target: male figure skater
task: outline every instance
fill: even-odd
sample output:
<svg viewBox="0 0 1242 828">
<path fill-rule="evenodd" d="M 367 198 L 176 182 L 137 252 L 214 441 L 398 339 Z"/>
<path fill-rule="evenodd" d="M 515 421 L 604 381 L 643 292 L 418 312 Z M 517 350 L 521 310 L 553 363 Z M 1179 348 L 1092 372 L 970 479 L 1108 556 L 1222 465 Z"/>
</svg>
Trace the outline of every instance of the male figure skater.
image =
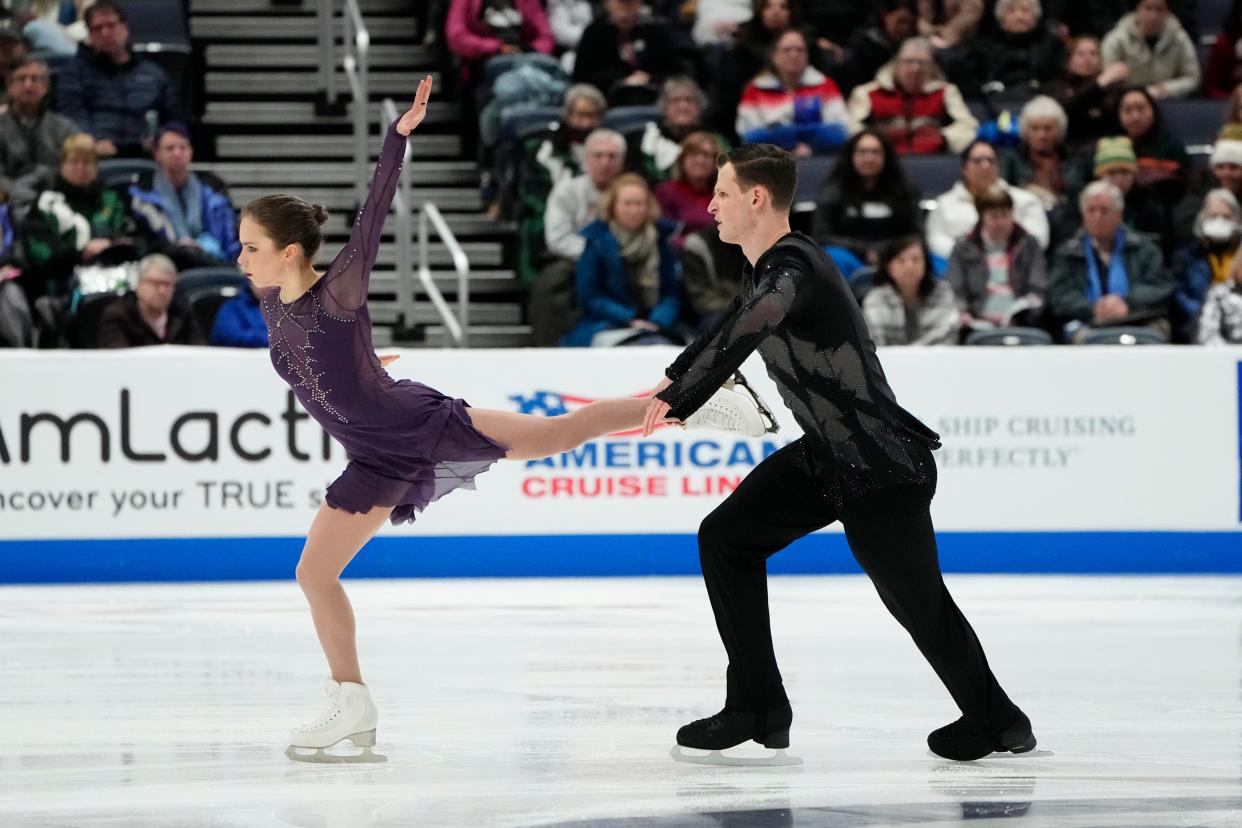
<svg viewBox="0 0 1242 828">
<path fill-rule="evenodd" d="M 943 584 L 929 507 L 938 478 L 932 450 L 940 446 L 938 435 L 898 405 L 885 377 L 858 306 L 837 267 L 807 235 L 790 232 L 789 211 L 797 180 L 793 156 L 773 145 L 746 145 L 718 157 L 718 182 L 709 209 L 718 222 L 721 240 L 740 245 L 749 263 L 741 295 L 716 326 L 699 337 L 669 367 L 648 408 L 644 429 L 647 434 L 667 418 L 684 421 L 704 403 L 756 348 L 804 436 L 762 461 L 702 524 L 699 533 L 701 565 L 716 622 L 728 656 L 726 702 L 719 714 L 684 725 L 676 734 L 679 746 L 720 751 L 752 739 L 770 748 L 787 748 L 792 714 L 773 651 L 766 588 L 766 559 L 801 537 L 840 519 L 852 552 L 894 617 L 904 625 L 964 715 L 927 736 L 930 750 L 947 759 L 974 760 L 996 751 L 1027 752 L 1037 744 L 1028 717 L 1009 699 L 993 675 L 977 637 Z"/>
</svg>

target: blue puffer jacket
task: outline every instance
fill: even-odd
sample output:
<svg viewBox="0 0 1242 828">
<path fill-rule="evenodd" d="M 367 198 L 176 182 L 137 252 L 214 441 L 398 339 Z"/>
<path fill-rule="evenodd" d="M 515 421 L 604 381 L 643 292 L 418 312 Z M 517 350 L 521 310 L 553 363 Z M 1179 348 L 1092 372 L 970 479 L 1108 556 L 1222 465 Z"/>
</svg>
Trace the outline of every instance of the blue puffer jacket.
<svg viewBox="0 0 1242 828">
<path fill-rule="evenodd" d="M 237 233 L 237 217 L 231 202 L 223 193 L 223 184 L 208 173 L 196 173 L 201 183 L 204 232 L 195 240 L 204 251 L 215 258 L 225 262 L 234 262 L 241 251 Z M 145 173 L 128 189 L 131 200 L 131 210 L 140 228 L 158 244 L 174 245 L 179 241 L 166 212 L 164 200 L 153 186 L 153 174 Z"/>
<path fill-rule="evenodd" d="M 589 347 L 594 336 L 602 331 L 627 327 L 632 320 L 641 316 L 643 310 L 630 288 L 630 279 L 622 259 L 619 245 L 605 221 L 597 220 L 582 230 L 580 234 L 587 239 L 586 249 L 577 262 L 575 279 L 578 303 L 583 312 L 582 320 L 560 341 L 563 346 Z M 676 226 L 664 220 L 657 221 L 660 285 L 660 300 L 645 318 L 663 328 L 671 329 L 678 323 L 681 312 L 681 295 L 680 264 L 670 242 Z"/>
<path fill-rule="evenodd" d="M 267 347 L 269 343 L 266 324 L 261 312 L 258 300 L 248 285 L 243 291 L 220 307 L 214 321 L 209 340 L 211 345 L 220 346 L 255 348 Z"/>
</svg>

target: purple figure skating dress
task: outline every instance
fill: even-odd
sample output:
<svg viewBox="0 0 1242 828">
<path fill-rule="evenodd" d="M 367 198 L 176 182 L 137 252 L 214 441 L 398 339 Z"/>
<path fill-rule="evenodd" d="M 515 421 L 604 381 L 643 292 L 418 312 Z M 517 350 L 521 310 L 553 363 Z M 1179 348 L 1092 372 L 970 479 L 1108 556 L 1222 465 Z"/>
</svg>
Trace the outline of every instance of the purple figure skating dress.
<svg viewBox="0 0 1242 828">
<path fill-rule="evenodd" d="M 357 216 L 349 241 L 324 274 L 306 293 L 288 305 L 281 301 L 278 288 L 267 291 L 259 302 L 268 327 L 271 362 L 313 419 L 344 447 L 349 461 L 344 473 L 327 488 L 326 501 L 330 506 L 353 513 L 367 512 L 374 506 L 395 506 L 390 519 L 393 524 L 409 522 L 432 501 L 457 488 L 473 489 L 473 478 L 504 456 L 507 450 L 473 427 L 464 400 L 451 398 L 421 383 L 390 378 L 374 353 L 367 300 L 370 272 L 376 259 L 381 233 L 397 184 L 406 141 L 393 125 L 388 129 L 366 200 Z"/>
</svg>

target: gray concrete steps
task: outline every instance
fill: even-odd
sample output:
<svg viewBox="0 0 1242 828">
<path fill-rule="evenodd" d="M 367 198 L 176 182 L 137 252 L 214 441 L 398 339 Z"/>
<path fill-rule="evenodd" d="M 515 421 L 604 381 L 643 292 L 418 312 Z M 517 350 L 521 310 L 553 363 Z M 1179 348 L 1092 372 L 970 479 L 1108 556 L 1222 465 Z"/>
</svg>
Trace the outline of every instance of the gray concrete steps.
<svg viewBox="0 0 1242 828">
<path fill-rule="evenodd" d="M 285 159 L 334 157 L 342 159 L 352 159 L 353 139 L 350 134 L 280 134 L 276 135 L 223 135 L 216 141 L 217 155 L 227 161 L 255 158 L 281 158 Z M 426 134 L 416 130 L 409 139 L 413 159 L 436 158 L 456 159 L 461 156 L 462 147 L 460 138 L 456 135 Z M 380 139 L 377 131 L 372 137 L 370 147 L 373 158 Z"/>
<path fill-rule="evenodd" d="M 476 326 L 495 326 L 499 325 L 520 326 L 521 310 L 515 303 L 495 303 L 471 302 L 470 311 L 472 332 Z M 378 300 L 372 299 L 367 303 L 373 321 L 377 324 L 396 324 L 399 312 L 396 300 Z M 433 324 L 438 326 L 442 321 L 436 309 L 427 302 L 420 302 L 415 305 L 413 324 Z M 408 325 L 412 320 L 406 320 Z"/>
<path fill-rule="evenodd" d="M 259 48 L 250 43 L 215 43 L 206 48 L 206 64 L 214 69 L 250 69 L 281 67 L 296 69 L 316 70 L 319 62 L 318 44 L 266 44 Z M 434 68 L 435 60 L 430 50 L 424 47 L 401 44 L 378 44 L 369 49 L 369 67 L 373 69 L 397 67 L 403 68 L 422 67 Z M 337 61 L 339 66 L 343 50 L 337 46 Z"/>
<path fill-rule="evenodd" d="M 520 292 L 521 288 L 513 271 L 508 270 L 472 269 L 469 275 L 469 288 L 471 297 Z M 391 269 L 383 270 L 377 268 L 372 272 L 370 287 L 373 294 L 395 294 L 397 287 L 396 271 Z M 442 294 L 451 299 L 457 295 L 457 277 L 455 272 L 445 268 L 445 264 L 440 264 L 440 269 L 433 269 L 432 274 L 433 281 Z M 415 293 L 419 296 L 423 295 L 423 288 L 415 275 Z"/>
<path fill-rule="evenodd" d="M 529 343 L 531 331 L 530 326 L 520 324 L 477 326 L 471 323 L 469 337 L 470 348 L 513 348 L 526 347 Z M 452 342 L 447 330 L 442 325 L 432 324 L 426 330 L 426 338 L 425 347 L 452 347 Z"/>
<path fill-rule="evenodd" d="M 276 192 L 287 192 L 301 197 L 313 203 L 322 203 L 331 211 L 352 211 L 357 207 L 352 186 L 332 187 L 262 187 L 242 186 L 230 181 L 229 191 L 234 203 L 240 206 L 256 198 Z M 413 206 L 417 207 L 426 201 L 434 202 L 441 210 L 451 212 L 477 211 L 482 210 L 481 195 L 477 188 L 429 187 L 414 187 L 412 193 Z"/>
<path fill-rule="evenodd" d="M 284 11 L 277 20 L 270 15 L 243 14 L 212 16 L 193 14 L 189 20 L 192 38 L 218 42 L 241 41 L 285 42 L 292 41 L 316 42 L 318 34 L 318 23 L 315 14 Z M 410 15 L 366 15 L 366 23 L 373 45 L 384 42 L 413 43 L 416 34 L 414 21 Z M 338 42 L 343 37 L 344 24 L 339 14 L 335 20 L 335 32 Z"/>
<path fill-rule="evenodd" d="M 349 183 L 353 172 L 351 161 L 343 159 L 336 162 L 283 161 L 277 162 L 250 161 L 203 163 L 200 167 L 214 173 L 227 183 L 244 181 L 248 186 L 263 186 L 303 188 Z M 441 160 L 433 162 L 411 161 L 408 166 L 412 187 L 444 185 L 478 186 L 478 166 L 470 162 Z"/>
<path fill-rule="evenodd" d="M 307 128 L 329 126 L 337 126 L 347 129 L 352 125 L 351 115 L 317 115 L 312 101 L 231 101 L 213 100 L 208 103 L 203 122 L 216 127 L 278 126 Z M 458 121 L 458 107 L 456 103 L 433 101 L 429 105 L 423 128 L 435 125 L 455 125 Z M 377 123 L 381 107 L 379 101 L 372 101 L 368 109 L 368 123 Z"/>
<path fill-rule="evenodd" d="M 252 70 L 233 72 L 207 71 L 206 76 L 206 88 L 208 96 L 233 95 L 297 95 L 312 96 L 321 91 L 319 75 L 316 71 L 289 71 L 281 70 L 259 71 Z M 407 109 L 419 83 L 426 74 L 439 75 L 433 71 L 379 69 L 369 71 L 369 87 L 372 98 L 393 97 L 398 103 L 399 112 L 403 102 Z M 344 72 L 337 72 L 338 90 L 348 90 L 348 81 Z"/>
<path fill-rule="evenodd" d="M 264 0 L 192 0 L 192 14 L 253 14 L 268 13 L 281 16 L 316 11 L 316 4 L 310 0 L 304 2 L 301 10 L 287 5 L 276 5 Z M 359 0 L 359 8 L 367 18 L 372 15 L 406 13 L 409 9 L 411 0 Z"/>
</svg>

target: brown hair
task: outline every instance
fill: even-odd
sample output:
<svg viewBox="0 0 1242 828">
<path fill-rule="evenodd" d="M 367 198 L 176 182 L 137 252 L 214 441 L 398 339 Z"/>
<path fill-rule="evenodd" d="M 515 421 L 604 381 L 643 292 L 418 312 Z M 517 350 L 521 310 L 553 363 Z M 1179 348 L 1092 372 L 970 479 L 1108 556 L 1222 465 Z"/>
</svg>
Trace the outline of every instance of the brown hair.
<svg viewBox="0 0 1242 828">
<path fill-rule="evenodd" d="M 60 154 L 60 162 L 63 163 L 72 158 L 87 158 L 93 163 L 98 161 L 94 138 L 89 133 L 75 133 L 66 138 L 61 147 Z"/>
<path fill-rule="evenodd" d="M 291 244 L 300 245 L 307 260 L 312 262 L 322 242 L 322 226 L 328 219 L 328 212 L 322 204 L 311 204 L 299 197 L 288 195 L 269 195 L 252 201 L 243 209 L 242 216 L 250 218 L 264 229 L 279 251 Z"/>
<path fill-rule="evenodd" d="M 648 221 L 654 221 L 661 216 L 659 205 L 651 191 L 649 184 L 641 175 L 634 173 L 624 173 L 617 177 L 603 194 L 599 208 L 600 217 L 606 222 L 615 219 L 615 205 L 621 189 L 627 186 L 639 186 L 646 192 L 648 203 Z"/>
<path fill-rule="evenodd" d="M 701 130 L 692 132 L 680 141 L 680 151 L 672 171 L 672 179 L 685 183 L 687 179 L 684 169 L 684 161 L 688 153 L 697 148 L 705 148 L 714 157 L 721 147 L 714 136 L 709 132 Z"/>
<path fill-rule="evenodd" d="M 990 209 L 1002 209 L 1013 210 L 1013 198 L 1005 188 L 998 186 L 993 186 L 975 197 L 974 201 L 977 212 L 982 220 L 983 213 Z"/>
<path fill-rule="evenodd" d="M 772 144 L 747 144 L 718 155 L 716 163 L 718 170 L 727 164 L 732 164 L 739 188 L 744 191 L 755 186 L 762 186 L 770 192 L 773 208 L 779 212 L 787 211 L 791 207 L 797 184 L 797 171 L 795 162 L 791 153 Z"/>
</svg>

